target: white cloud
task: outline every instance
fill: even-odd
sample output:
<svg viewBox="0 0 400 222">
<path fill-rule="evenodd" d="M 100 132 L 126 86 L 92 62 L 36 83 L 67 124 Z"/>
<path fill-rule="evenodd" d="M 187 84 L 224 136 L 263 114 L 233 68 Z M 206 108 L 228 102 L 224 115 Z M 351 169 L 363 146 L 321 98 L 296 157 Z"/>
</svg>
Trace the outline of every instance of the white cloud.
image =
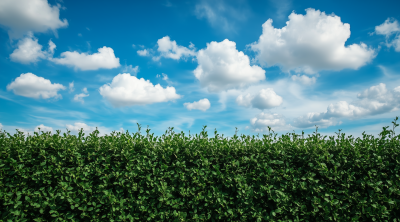
<svg viewBox="0 0 400 222">
<path fill-rule="evenodd" d="M 118 107 L 138 105 L 143 105 L 179 99 L 181 95 L 176 94 L 176 91 L 174 87 L 169 87 L 163 88 L 160 84 L 154 85 L 148 80 L 145 80 L 142 78 L 139 79 L 127 73 L 122 73 L 124 74 L 119 74 L 113 78 L 111 84 L 106 84 L 99 88 L 101 95 L 111 103 L 114 107 Z"/>
<path fill-rule="evenodd" d="M 105 69 L 109 69 L 116 68 L 120 66 L 119 59 L 115 57 L 114 50 L 111 48 L 104 46 L 103 48 L 99 48 L 97 53 L 90 54 L 84 53 L 80 53 L 76 51 L 71 52 L 69 51 L 61 53 L 61 58 L 55 58 L 51 60 L 58 64 L 72 66 L 76 69 L 87 70 L 97 70 L 102 68 Z"/>
<path fill-rule="evenodd" d="M 210 103 L 208 99 L 207 98 L 203 98 L 205 99 L 202 99 L 198 101 L 196 101 L 192 103 L 184 103 L 184 106 L 189 110 L 196 109 L 198 110 L 205 111 L 210 108 Z"/>
<path fill-rule="evenodd" d="M 393 46 L 395 50 L 395 51 L 400 52 L 400 26 L 397 20 L 393 18 L 388 18 L 384 23 L 380 25 L 375 27 L 375 33 L 381 35 L 385 35 L 386 37 L 386 46 L 389 47 Z M 391 40 L 389 40 L 390 36 L 392 35 L 395 34 L 395 37 Z"/>
<path fill-rule="evenodd" d="M 143 56 L 149 56 L 149 51 L 146 49 L 142 49 L 144 50 L 139 50 L 137 51 L 138 55 Z"/>
<path fill-rule="evenodd" d="M 251 49 L 257 53 L 256 59 L 259 63 L 268 67 L 275 66 L 280 66 L 283 71 L 288 72 L 292 70 L 296 72 L 303 72 L 309 74 L 313 74 L 322 70 L 328 70 L 357 69 L 371 61 L 375 56 L 375 51 L 369 48 L 363 43 L 345 46 L 345 43 L 350 36 L 350 25 L 346 23 L 341 23 L 340 17 L 333 15 L 328 15 L 318 10 L 310 9 L 306 9 L 306 15 L 297 14 L 293 11 L 290 15 L 286 26 L 281 29 L 274 28 L 272 25 L 272 19 L 268 19 L 262 26 L 263 32 L 258 41 L 250 44 Z"/>
<path fill-rule="evenodd" d="M 251 66 L 248 56 L 236 49 L 236 43 L 227 39 L 223 40 L 225 41 L 207 43 L 207 48 L 199 50 L 197 56 L 198 66 L 194 71 L 195 77 L 199 80 L 202 87 L 207 87 L 210 92 L 217 92 L 238 87 L 243 87 L 249 84 L 254 83 L 265 79 L 265 71 L 260 67 L 255 65 Z"/>
<path fill-rule="evenodd" d="M 84 101 L 83 98 L 89 96 L 89 94 L 84 94 L 87 93 L 88 93 L 86 86 L 84 89 L 83 87 L 82 91 L 85 93 L 78 94 L 75 95 L 73 100 L 79 102 L 81 102 L 83 105 Z"/>
<path fill-rule="evenodd" d="M 40 125 L 35 127 L 34 131 L 39 133 L 43 131 L 44 132 L 49 132 L 53 133 L 53 131 L 54 131 L 52 127 L 48 127 L 43 125 L 43 124 Z M 40 132 L 39 130 L 40 127 Z"/>
<path fill-rule="evenodd" d="M 38 32 L 44 32 L 48 30 L 52 30 L 56 35 L 56 30 L 59 28 L 67 27 L 68 23 L 66 19 L 61 20 L 59 19 L 60 7 L 61 7 L 58 3 L 55 7 L 50 5 L 47 0 L 0 0 L 0 24 L 8 28 L 9 28 L 9 34 L 11 38 L 14 37 L 19 38 L 24 34 L 29 31 Z"/>
<path fill-rule="evenodd" d="M 128 73 L 135 75 L 139 72 L 139 66 L 132 67 L 134 66 L 131 65 L 127 66 L 126 64 L 121 72 Z"/>
<path fill-rule="evenodd" d="M 316 77 L 311 77 L 311 78 L 305 75 L 301 75 L 301 77 L 299 74 L 295 75 L 294 75 L 290 78 L 294 81 L 300 82 L 301 84 L 306 85 L 310 85 L 315 84 L 316 80 Z"/>
<path fill-rule="evenodd" d="M 388 18 L 385 22 L 380 25 L 375 27 L 375 30 L 376 34 L 390 36 L 390 35 L 400 31 L 400 27 L 398 21 L 395 19 Z"/>
<path fill-rule="evenodd" d="M 169 36 L 165 36 L 157 41 L 158 46 L 158 50 L 161 54 L 162 57 L 178 60 L 182 57 L 184 57 L 195 56 L 196 54 L 194 50 L 194 45 L 192 44 L 191 43 L 191 47 L 193 50 L 191 50 L 185 47 L 177 45 L 176 41 L 171 41 Z"/>
<path fill-rule="evenodd" d="M 3 126 L 0 122 L 0 131 L 3 127 Z"/>
<path fill-rule="evenodd" d="M 69 83 L 69 92 L 73 92 L 74 90 L 74 82 L 70 82 L 72 83 Z"/>
<path fill-rule="evenodd" d="M 39 44 L 37 38 L 34 38 L 32 34 L 29 34 L 26 38 L 19 40 L 18 44 L 18 48 L 14 50 L 12 54 L 10 54 L 10 58 L 12 61 L 21 63 L 26 64 L 31 63 L 35 63 L 41 59 L 46 59 L 53 56 L 54 50 L 56 46 L 50 39 L 49 42 L 49 47 L 48 51 L 42 51 L 42 45 Z"/>
<path fill-rule="evenodd" d="M 345 118 L 352 119 L 359 118 L 386 113 L 397 110 L 400 106 L 400 86 L 397 87 L 390 91 L 386 89 L 386 84 L 380 83 L 379 85 L 373 86 L 365 90 L 357 95 L 358 99 L 349 104 L 347 101 L 339 101 L 334 104 L 330 104 L 325 112 L 317 113 L 312 112 L 297 118 L 294 122 L 294 126 L 301 128 L 317 125 L 323 125 L 320 127 L 326 127 L 337 124 L 337 118 Z"/>
<path fill-rule="evenodd" d="M 276 131 L 288 130 L 292 128 L 291 124 L 287 125 L 283 116 L 282 115 L 274 114 L 270 114 L 262 112 L 258 115 L 250 120 L 251 126 L 253 131 L 258 132 L 267 132 L 269 131 L 268 126 L 272 128 L 270 129 Z"/>
<path fill-rule="evenodd" d="M 79 93 L 81 94 L 77 94 L 75 95 L 73 100 L 79 102 L 81 102 L 83 105 L 84 101 L 83 98 L 89 96 L 89 94 Z"/>
<path fill-rule="evenodd" d="M 47 99 L 52 97 L 56 98 L 62 98 L 61 94 L 57 94 L 58 90 L 63 90 L 67 88 L 60 84 L 54 83 L 53 85 L 50 80 L 39 77 L 34 74 L 30 73 L 25 74 L 21 74 L 19 78 L 18 76 L 14 81 L 7 85 L 7 91 L 13 90 L 14 94 L 26 97 L 39 99 L 38 98 L 42 97 L 43 99 Z"/>
<path fill-rule="evenodd" d="M 279 106 L 281 105 L 283 100 L 281 96 L 277 95 L 273 89 L 271 88 L 267 88 L 265 89 L 261 89 L 257 94 L 253 95 L 249 94 L 249 93 L 245 95 L 239 95 L 236 99 L 236 103 L 241 106 L 249 107 L 251 106 L 255 108 L 262 109 L 260 110 L 268 109 Z"/>
</svg>

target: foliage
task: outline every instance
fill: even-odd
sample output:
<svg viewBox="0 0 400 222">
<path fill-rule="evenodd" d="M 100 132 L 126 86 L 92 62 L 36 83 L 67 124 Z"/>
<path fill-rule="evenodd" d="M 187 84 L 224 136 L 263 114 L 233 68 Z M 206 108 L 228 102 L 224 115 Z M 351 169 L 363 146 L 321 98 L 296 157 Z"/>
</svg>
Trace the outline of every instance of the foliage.
<svg viewBox="0 0 400 222">
<path fill-rule="evenodd" d="M 186 136 L 183 132 L 176 134 L 171 127 L 162 137 L 155 137 L 148 128 L 143 136 L 140 131 L 131 135 L 127 132 L 98 137 L 98 129 L 85 138 L 82 129 L 77 136 L 66 133 L 60 137 L 60 130 L 57 134 L 43 133 L 25 138 L 22 132 L 12 135 L 5 132 L 0 135 L 0 221 L 198 221 L 397 221 L 400 216 L 400 152 L 399 136 L 395 136 L 396 117 L 392 131 L 384 127 L 378 139 L 363 133 L 363 139 L 345 138 L 345 133 L 337 133 L 337 137 L 322 138 L 316 129 L 315 135 L 304 138 L 304 131 L 301 136 L 289 133 L 277 139 L 274 132 L 260 138 L 255 136 L 235 135 L 231 138 L 225 138 L 214 131 L 214 138 L 209 138 L 205 126 L 200 134 Z"/>
</svg>

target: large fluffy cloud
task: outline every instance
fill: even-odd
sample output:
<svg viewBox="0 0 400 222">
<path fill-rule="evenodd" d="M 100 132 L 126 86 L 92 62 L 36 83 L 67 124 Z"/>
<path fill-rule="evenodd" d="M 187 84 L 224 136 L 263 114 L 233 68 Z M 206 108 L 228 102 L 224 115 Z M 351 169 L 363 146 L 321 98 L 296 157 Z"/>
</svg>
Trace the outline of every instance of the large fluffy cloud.
<svg viewBox="0 0 400 222">
<path fill-rule="evenodd" d="M 47 51 L 42 51 L 42 47 L 43 46 L 38 43 L 38 39 L 33 37 L 34 36 L 30 35 L 22 39 L 18 42 L 18 48 L 14 50 L 12 54 L 10 54 L 10 58 L 12 61 L 21 63 L 26 64 L 31 63 L 35 63 L 41 59 L 46 59 L 52 57 L 56 46 L 50 39 L 49 42 L 49 47 Z"/>
<path fill-rule="evenodd" d="M 283 71 L 287 72 L 291 70 L 312 74 L 322 70 L 328 70 L 357 69 L 371 61 L 375 56 L 375 51 L 369 48 L 363 43 L 345 46 L 346 41 L 350 36 L 350 25 L 346 23 L 342 23 L 340 17 L 333 15 L 327 15 L 319 10 L 307 9 L 305 15 L 297 14 L 293 11 L 289 16 L 289 20 L 284 28 L 278 29 L 273 27 L 272 23 L 272 19 L 268 19 L 262 26 L 263 32 L 258 41 L 249 45 L 257 53 L 256 58 L 261 64 L 268 67 L 273 66 L 280 66 Z"/>
<path fill-rule="evenodd" d="M 257 108 L 262 110 L 267 109 L 268 109 L 279 106 L 282 104 L 282 97 L 281 97 L 275 93 L 275 91 L 271 88 L 266 88 L 268 89 L 263 89 L 258 92 L 257 94 L 253 95 L 249 94 L 243 95 L 239 95 L 236 100 L 237 104 L 243 106 L 248 107 L 252 107 Z"/>
<path fill-rule="evenodd" d="M 48 99 L 53 97 L 57 99 L 58 98 L 62 98 L 61 94 L 56 93 L 60 90 L 64 90 L 67 88 L 60 84 L 56 83 L 52 84 L 50 80 L 39 77 L 34 74 L 30 73 L 25 73 L 27 74 L 22 74 L 18 77 L 14 81 L 7 85 L 7 91 L 13 90 L 14 94 L 26 97 L 39 99 L 38 98 L 42 97 L 44 99 Z"/>
<path fill-rule="evenodd" d="M 51 60 L 58 64 L 66 65 L 74 67 L 75 69 L 86 70 L 97 70 L 102 68 L 105 69 L 109 69 L 116 68 L 120 66 L 119 59 L 115 57 L 114 50 L 111 48 L 104 46 L 103 48 L 99 48 L 97 53 L 90 54 L 84 53 L 80 53 L 76 51 L 71 52 L 69 51 L 61 53 L 61 58 L 55 58 Z"/>
<path fill-rule="evenodd" d="M 310 126 L 318 125 L 322 127 L 327 127 L 331 125 L 335 125 L 337 122 L 337 118 L 346 118 L 351 119 L 360 118 L 371 115 L 376 115 L 393 111 L 398 110 L 400 106 L 400 85 L 392 90 L 387 90 L 385 84 L 381 83 L 379 85 L 373 86 L 365 90 L 357 95 L 358 100 L 351 103 L 344 101 L 340 101 L 334 104 L 330 104 L 325 112 L 317 113 L 312 112 L 298 118 L 294 122 L 294 126 L 301 128 L 312 127 Z"/>
<path fill-rule="evenodd" d="M 148 80 L 145 80 L 142 78 L 139 79 L 127 73 L 122 73 L 124 74 L 119 74 L 113 78 L 111 84 L 106 84 L 100 87 L 99 91 L 101 95 L 111 103 L 114 107 L 118 107 L 138 105 L 143 105 L 161 102 L 165 102 L 171 100 L 179 99 L 181 96 L 177 94 L 174 87 L 169 87 L 163 88 L 160 84 L 154 85 Z"/>
<path fill-rule="evenodd" d="M 47 0 L 0 0 L 0 24 L 9 28 L 10 37 L 19 37 L 24 34 L 28 31 L 39 32 L 44 32 L 48 30 L 56 31 L 56 29 L 66 27 L 69 25 L 66 19 L 60 20 L 59 15 L 61 5 L 50 6 Z"/>
<path fill-rule="evenodd" d="M 193 49 L 189 49 L 185 47 L 177 45 L 176 41 L 171 41 L 169 36 L 165 36 L 157 41 L 158 47 L 157 51 L 158 50 L 161 54 L 162 57 L 178 60 L 182 57 L 195 56 L 196 54 L 194 50 L 193 51 L 194 46 L 192 43 L 190 47 Z"/>
<path fill-rule="evenodd" d="M 196 101 L 192 103 L 184 103 L 184 106 L 189 110 L 196 109 L 198 110 L 205 111 L 210 108 L 210 103 L 208 99 L 207 98 L 203 98 L 205 99 L 202 99 L 198 101 Z"/>
<path fill-rule="evenodd" d="M 213 92 L 218 92 L 238 87 L 243 87 L 249 84 L 258 82 L 265 79 L 265 71 L 260 67 L 255 65 L 251 66 L 248 56 L 236 49 L 236 43 L 227 39 L 223 40 L 225 41 L 207 43 L 207 48 L 199 50 L 197 56 L 198 66 L 194 71 L 194 75 L 199 81 L 202 87 L 207 87 L 208 91 Z"/>
<path fill-rule="evenodd" d="M 395 51 L 400 52 L 400 26 L 397 20 L 393 18 L 388 18 L 384 23 L 380 25 L 375 27 L 375 33 L 381 35 L 385 35 L 386 37 L 386 45 L 389 47 L 393 46 L 395 50 Z M 391 39 L 389 38 L 394 35 L 395 36 Z"/>
</svg>

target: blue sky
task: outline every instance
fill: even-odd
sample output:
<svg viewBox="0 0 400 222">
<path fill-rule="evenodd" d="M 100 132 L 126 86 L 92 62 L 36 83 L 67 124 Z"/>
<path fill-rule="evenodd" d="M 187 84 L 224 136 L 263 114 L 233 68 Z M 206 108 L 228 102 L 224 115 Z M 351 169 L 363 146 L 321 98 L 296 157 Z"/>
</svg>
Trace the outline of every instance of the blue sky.
<svg viewBox="0 0 400 222">
<path fill-rule="evenodd" d="M 63 134 L 68 128 L 75 136 L 82 127 L 87 135 L 98 127 L 101 136 L 113 131 L 136 132 L 138 122 L 144 131 L 147 125 L 155 135 L 161 135 L 171 126 L 176 132 L 199 133 L 205 124 L 212 136 L 215 128 L 225 136 L 233 136 L 236 126 L 239 134 L 251 135 L 268 134 L 268 125 L 279 135 L 293 132 L 312 134 L 317 124 L 319 134 L 331 136 L 340 129 L 347 135 L 360 137 L 363 131 L 377 137 L 383 126 L 392 126 L 391 121 L 400 114 L 400 24 L 399 1 L 391 1 L 298 1 L 221 1 L 108 1 L 0 0 L 0 128 L 14 134 L 17 129 L 31 135 L 40 128 L 53 133 L 60 129 Z"/>
</svg>

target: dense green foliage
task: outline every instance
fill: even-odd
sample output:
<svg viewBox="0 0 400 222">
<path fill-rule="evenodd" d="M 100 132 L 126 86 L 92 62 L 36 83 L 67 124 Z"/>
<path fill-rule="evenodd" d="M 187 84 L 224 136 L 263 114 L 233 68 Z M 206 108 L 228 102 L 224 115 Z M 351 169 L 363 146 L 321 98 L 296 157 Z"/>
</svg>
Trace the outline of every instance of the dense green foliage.
<svg viewBox="0 0 400 222">
<path fill-rule="evenodd" d="M 231 138 L 224 138 L 215 132 L 215 137 L 209 138 L 205 129 L 198 135 L 175 134 L 171 128 L 162 137 L 156 137 L 147 130 L 145 136 L 138 132 L 132 135 L 119 133 L 99 137 L 97 130 L 85 138 L 82 130 L 78 136 L 67 134 L 60 136 L 60 130 L 56 134 L 44 133 L 26 137 L 20 132 L 14 135 L 4 132 L 0 136 L 0 221 L 215 221 L 397 221 L 400 216 L 400 137 L 394 135 L 394 127 L 399 125 L 394 121 L 393 131 L 384 127 L 379 139 L 363 134 L 363 139 L 347 137 L 339 132 L 337 137 L 322 138 L 318 132 L 307 138 L 294 133 L 285 135 L 277 139 L 274 133 L 257 137 L 235 135 Z"/>
</svg>

